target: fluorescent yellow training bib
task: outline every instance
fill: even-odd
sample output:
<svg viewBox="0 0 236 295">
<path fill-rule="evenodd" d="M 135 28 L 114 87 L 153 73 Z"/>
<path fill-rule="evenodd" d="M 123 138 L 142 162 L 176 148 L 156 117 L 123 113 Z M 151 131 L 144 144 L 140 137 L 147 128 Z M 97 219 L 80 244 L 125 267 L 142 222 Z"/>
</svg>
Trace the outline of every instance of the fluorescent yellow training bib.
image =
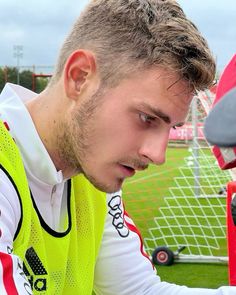
<svg viewBox="0 0 236 295">
<path fill-rule="evenodd" d="M 17 192 L 21 205 L 21 219 L 15 237 L 13 245 L 13 253 L 19 256 L 23 262 L 23 269 L 33 290 L 33 294 L 42 295 L 91 295 L 93 287 L 94 271 L 96 260 L 101 242 L 103 232 L 106 213 L 106 194 L 97 190 L 83 175 L 73 178 L 68 184 L 68 213 L 65 220 L 65 231 L 59 233 L 52 230 L 45 224 L 31 196 L 25 172 L 19 151 L 14 141 L 1 121 L 0 126 L 0 166 L 7 173 Z M 26 291 L 29 286 L 25 285 Z"/>
</svg>

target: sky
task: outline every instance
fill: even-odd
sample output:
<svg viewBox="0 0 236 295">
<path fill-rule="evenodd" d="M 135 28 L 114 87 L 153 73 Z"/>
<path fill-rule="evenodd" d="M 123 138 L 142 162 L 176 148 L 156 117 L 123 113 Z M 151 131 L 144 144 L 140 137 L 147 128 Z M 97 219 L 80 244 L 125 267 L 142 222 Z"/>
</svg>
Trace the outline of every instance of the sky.
<svg viewBox="0 0 236 295">
<path fill-rule="evenodd" d="M 22 55 L 18 60 L 20 66 L 36 66 L 36 71 L 45 72 L 50 72 L 55 63 L 62 43 L 67 34 L 81 11 L 88 1 L 86 0 L 42 0 L 38 1 L 32 0 L 0 0 L 0 66 L 17 66 L 17 61 L 14 46 L 22 46 L 20 52 Z M 218 72 L 221 73 L 227 63 L 236 52 L 236 0 L 230 0 L 218 1 L 214 0 L 178 0 L 186 14 L 197 26 L 207 41 L 217 61 Z"/>
</svg>

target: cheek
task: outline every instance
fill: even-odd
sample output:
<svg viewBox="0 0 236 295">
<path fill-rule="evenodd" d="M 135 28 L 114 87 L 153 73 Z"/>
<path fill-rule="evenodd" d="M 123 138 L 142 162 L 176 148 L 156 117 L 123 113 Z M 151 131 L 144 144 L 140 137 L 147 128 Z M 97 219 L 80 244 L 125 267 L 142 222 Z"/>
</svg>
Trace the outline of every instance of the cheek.
<svg viewBox="0 0 236 295">
<path fill-rule="evenodd" d="M 100 146 L 103 153 L 110 153 L 115 154 L 127 152 L 134 149 L 138 142 L 139 137 L 138 137 L 137 133 L 129 120 L 119 119 L 117 117 L 103 122 L 105 123 L 100 126 L 99 131 L 97 128 L 96 136 L 97 140 L 96 141 L 98 146 Z"/>
</svg>

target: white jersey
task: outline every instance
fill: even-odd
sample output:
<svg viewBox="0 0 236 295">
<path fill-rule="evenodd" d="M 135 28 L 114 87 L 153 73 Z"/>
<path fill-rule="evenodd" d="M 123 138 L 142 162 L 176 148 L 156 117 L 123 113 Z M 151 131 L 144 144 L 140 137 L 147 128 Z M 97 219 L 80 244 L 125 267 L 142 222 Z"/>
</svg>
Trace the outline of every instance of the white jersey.
<svg viewBox="0 0 236 295">
<path fill-rule="evenodd" d="M 96 265 L 94 287 L 96 294 L 107 295 L 151 295 L 155 294 L 162 295 L 236 295 L 236 287 L 222 287 L 216 290 L 183 287 L 161 281 L 144 250 L 141 237 L 136 227 L 125 211 L 122 201 L 121 192 L 112 194 L 107 194 L 107 206 L 108 210 L 102 242 Z M 50 228 L 56 231 L 62 231 L 60 221 L 67 208 L 67 181 L 63 179 L 62 172 L 57 171 L 44 146 L 36 130 L 32 120 L 23 102 L 33 98 L 36 94 L 19 86 L 7 83 L 0 97 L 0 119 L 4 122 L 19 148 L 21 153 L 30 189 L 37 207 L 43 219 Z M 21 217 L 21 209 L 18 196 L 7 174 L 2 168 L 0 163 L 0 280 L 0 295 L 24 295 L 32 294 L 31 290 L 25 288 L 26 278 L 22 270 L 22 263 L 18 257 L 12 254 L 13 242 Z"/>
</svg>

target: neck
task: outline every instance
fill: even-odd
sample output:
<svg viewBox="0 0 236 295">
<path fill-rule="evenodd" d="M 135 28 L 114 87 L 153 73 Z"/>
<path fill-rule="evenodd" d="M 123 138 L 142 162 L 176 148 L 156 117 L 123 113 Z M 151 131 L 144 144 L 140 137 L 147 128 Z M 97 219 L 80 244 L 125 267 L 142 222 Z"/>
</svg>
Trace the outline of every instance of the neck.
<svg viewBox="0 0 236 295">
<path fill-rule="evenodd" d="M 57 146 L 57 139 L 60 122 L 62 114 L 64 114 L 65 110 L 63 106 L 62 100 L 59 92 L 57 96 L 57 91 L 51 91 L 49 88 L 41 93 L 33 99 L 26 103 L 26 106 L 33 121 L 38 134 L 49 155 L 58 171 L 61 170 L 63 174 L 64 178 L 68 178 L 74 175 L 75 171 L 69 171 L 74 169 L 68 169 L 66 163 L 61 162 Z"/>
</svg>

